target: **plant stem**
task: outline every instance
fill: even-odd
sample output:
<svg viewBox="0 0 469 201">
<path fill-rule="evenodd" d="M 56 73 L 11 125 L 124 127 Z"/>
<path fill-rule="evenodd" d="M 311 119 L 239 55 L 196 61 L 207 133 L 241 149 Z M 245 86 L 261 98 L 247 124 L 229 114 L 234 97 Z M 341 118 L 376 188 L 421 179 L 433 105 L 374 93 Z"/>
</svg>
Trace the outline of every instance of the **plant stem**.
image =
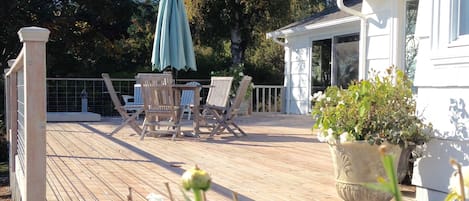
<svg viewBox="0 0 469 201">
<path fill-rule="evenodd" d="M 196 189 L 193 190 L 195 201 L 204 201 L 202 195 L 202 191 L 200 190 L 194 190 Z"/>
</svg>

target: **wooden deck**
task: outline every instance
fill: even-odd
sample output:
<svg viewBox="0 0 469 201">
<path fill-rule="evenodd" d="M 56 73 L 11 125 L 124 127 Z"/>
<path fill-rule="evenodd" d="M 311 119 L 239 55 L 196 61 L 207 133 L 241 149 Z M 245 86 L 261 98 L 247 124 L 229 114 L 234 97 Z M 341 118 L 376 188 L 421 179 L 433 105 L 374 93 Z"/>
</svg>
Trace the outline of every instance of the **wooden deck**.
<svg viewBox="0 0 469 201">
<path fill-rule="evenodd" d="M 239 192 L 239 200 L 307 200 L 330 201 L 341 200 L 336 194 L 330 154 L 327 144 L 318 142 L 311 133 L 312 119 L 306 116 L 269 115 L 271 116 L 254 116 L 238 118 L 241 126 L 250 136 L 237 138 L 227 134 L 208 139 L 204 135 L 199 139 L 189 137 L 179 138 L 175 141 L 165 137 L 159 138 L 147 137 L 142 142 L 128 127 L 113 136 L 106 135 L 120 123 L 116 119 L 90 123 L 47 123 L 47 200 L 126 200 L 131 186 L 133 200 L 144 200 L 149 193 L 154 193 L 169 197 L 164 183 L 168 182 L 176 201 L 183 200 L 180 184 L 182 173 L 196 164 L 210 173 L 213 181 L 212 189 L 206 193 L 209 201 L 231 200 L 231 191 Z"/>
</svg>

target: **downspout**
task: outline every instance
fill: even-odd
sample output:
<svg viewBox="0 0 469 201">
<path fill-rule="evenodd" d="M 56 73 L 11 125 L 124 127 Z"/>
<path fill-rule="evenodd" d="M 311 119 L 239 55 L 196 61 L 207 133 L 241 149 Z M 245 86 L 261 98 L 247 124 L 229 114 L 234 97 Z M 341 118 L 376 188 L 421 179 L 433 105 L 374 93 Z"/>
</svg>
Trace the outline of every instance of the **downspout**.
<svg viewBox="0 0 469 201">
<path fill-rule="evenodd" d="M 337 0 L 337 5 L 339 9 L 343 11 L 352 15 L 360 17 L 360 35 L 359 56 L 359 80 L 367 79 L 366 78 L 366 57 L 367 51 L 366 53 L 367 47 L 367 26 L 368 28 L 367 18 L 364 14 L 360 12 L 350 8 L 344 5 L 343 0 Z"/>
<path fill-rule="evenodd" d="M 282 100 L 285 102 L 288 102 L 284 105 L 285 113 L 290 114 L 291 95 L 291 93 L 287 93 L 288 97 L 285 97 L 285 99 L 289 101 Z M 287 43 L 281 41 L 276 37 L 272 37 L 271 39 L 276 43 L 284 47 L 284 49 L 287 45 Z M 292 64 L 288 64 L 288 69 L 289 67 L 288 72 L 290 72 L 289 78 L 286 80 L 290 80 L 291 78 L 291 65 Z M 288 91 L 291 91 L 291 89 L 288 89 Z M 286 92 L 287 91 L 283 92 L 286 93 Z M 291 61 L 289 62 L 291 63 Z"/>
</svg>

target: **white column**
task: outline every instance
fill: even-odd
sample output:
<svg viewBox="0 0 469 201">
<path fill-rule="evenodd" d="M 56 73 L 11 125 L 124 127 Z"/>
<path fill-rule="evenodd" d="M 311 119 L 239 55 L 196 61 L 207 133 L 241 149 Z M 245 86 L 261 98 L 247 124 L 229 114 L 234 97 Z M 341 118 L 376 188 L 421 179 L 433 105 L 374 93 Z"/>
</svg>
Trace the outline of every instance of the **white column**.
<svg viewBox="0 0 469 201">
<path fill-rule="evenodd" d="M 25 167 L 24 171 L 25 181 L 25 187 L 22 199 L 26 201 L 39 200 L 45 200 L 46 190 L 46 47 L 45 45 L 48 40 L 50 31 L 46 29 L 38 27 L 27 27 L 19 29 L 18 34 L 21 42 L 23 42 L 24 58 L 23 62 L 24 70 L 23 74 L 24 82 L 24 108 L 25 112 L 24 117 L 25 149 Z"/>
</svg>

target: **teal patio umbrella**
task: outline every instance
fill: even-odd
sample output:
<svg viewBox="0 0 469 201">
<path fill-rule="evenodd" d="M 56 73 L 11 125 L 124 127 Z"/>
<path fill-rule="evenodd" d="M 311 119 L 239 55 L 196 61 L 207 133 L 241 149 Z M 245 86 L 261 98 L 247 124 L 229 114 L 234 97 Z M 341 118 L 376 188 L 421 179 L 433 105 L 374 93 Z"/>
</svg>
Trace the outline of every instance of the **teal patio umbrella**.
<svg viewBox="0 0 469 201">
<path fill-rule="evenodd" d="M 157 21 L 156 29 L 151 61 L 153 70 L 161 71 L 168 67 L 178 70 L 182 69 L 186 70 L 190 69 L 197 70 L 196 65 L 191 35 L 183 0 L 160 0 Z"/>
</svg>

